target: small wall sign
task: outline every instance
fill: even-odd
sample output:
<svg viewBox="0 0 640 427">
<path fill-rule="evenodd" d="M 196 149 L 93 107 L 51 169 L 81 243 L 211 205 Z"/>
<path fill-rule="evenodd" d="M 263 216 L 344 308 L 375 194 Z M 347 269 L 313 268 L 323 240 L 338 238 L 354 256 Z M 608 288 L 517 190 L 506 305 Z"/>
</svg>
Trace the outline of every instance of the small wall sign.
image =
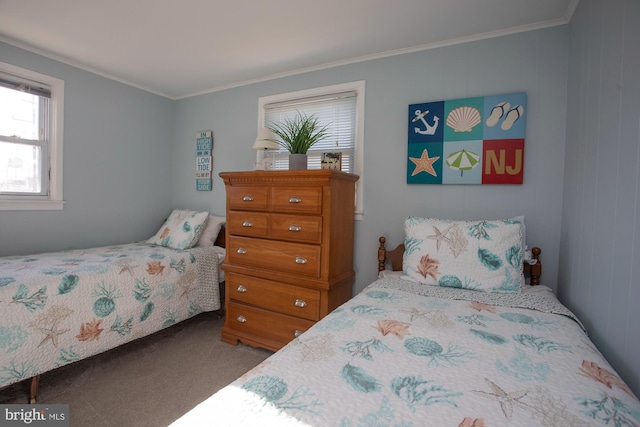
<svg viewBox="0 0 640 427">
<path fill-rule="evenodd" d="M 212 177 L 211 179 L 213 159 L 212 153 L 213 145 L 213 138 L 212 131 L 201 131 L 196 133 L 196 168 L 195 172 L 196 186 L 196 191 L 212 191 Z"/>
</svg>

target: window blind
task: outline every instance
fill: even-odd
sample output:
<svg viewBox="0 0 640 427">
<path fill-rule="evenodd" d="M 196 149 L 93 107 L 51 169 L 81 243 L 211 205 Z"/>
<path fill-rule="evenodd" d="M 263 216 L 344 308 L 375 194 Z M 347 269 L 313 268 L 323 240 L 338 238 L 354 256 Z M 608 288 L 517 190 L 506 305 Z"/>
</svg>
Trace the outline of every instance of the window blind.
<svg viewBox="0 0 640 427">
<path fill-rule="evenodd" d="M 51 98 L 51 88 L 47 85 L 37 82 L 3 73 L 0 72 L 0 87 L 2 87 L 34 95 L 45 98 Z"/>
<path fill-rule="evenodd" d="M 357 93 L 353 91 L 344 92 L 268 104 L 264 105 L 265 115 L 265 125 L 270 126 L 277 123 L 281 123 L 287 119 L 293 119 L 300 113 L 317 117 L 319 126 L 328 125 L 328 137 L 312 146 L 308 153 L 308 169 L 320 169 L 321 154 L 327 152 L 342 152 L 342 171 L 354 173 L 355 163 L 354 157 L 355 147 L 355 133 Z M 274 152 L 272 169 L 288 169 L 288 151 L 282 149 Z"/>
</svg>

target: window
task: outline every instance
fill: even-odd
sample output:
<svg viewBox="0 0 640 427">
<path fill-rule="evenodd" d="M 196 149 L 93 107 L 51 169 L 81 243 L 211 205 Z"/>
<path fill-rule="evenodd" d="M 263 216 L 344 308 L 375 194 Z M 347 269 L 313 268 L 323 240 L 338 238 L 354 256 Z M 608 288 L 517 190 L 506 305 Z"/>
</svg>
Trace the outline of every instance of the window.
<svg viewBox="0 0 640 427">
<path fill-rule="evenodd" d="M 29 210 L 62 209 L 62 136 L 64 81 L 0 62 L 0 210 Z"/>
<path fill-rule="evenodd" d="M 342 152 L 342 171 L 357 174 L 360 178 L 356 185 L 356 219 L 361 219 L 363 212 L 363 175 L 364 91 L 365 85 L 364 81 L 349 83 L 259 98 L 259 128 L 282 122 L 287 118 L 293 119 L 298 113 L 317 116 L 319 126 L 327 125 L 330 137 L 317 143 L 307 152 L 309 169 L 320 169 L 321 155 L 328 152 Z M 258 151 L 258 162 L 265 155 L 273 159 L 271 168 L 277 170 L 288 170 L 288 152 L 283 149 L 266 153 Z"/>
</svg>

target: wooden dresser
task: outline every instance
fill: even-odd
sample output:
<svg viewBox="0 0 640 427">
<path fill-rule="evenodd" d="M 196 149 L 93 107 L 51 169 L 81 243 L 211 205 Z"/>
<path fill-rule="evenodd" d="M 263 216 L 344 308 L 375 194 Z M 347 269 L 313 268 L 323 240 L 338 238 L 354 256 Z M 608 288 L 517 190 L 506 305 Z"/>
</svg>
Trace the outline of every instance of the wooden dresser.
<svg viewBox="0 0 640 427">
<path fill-rule="evenodd" d="M 222 267 L 226 278 L 226 319 L 222 331 L 222 340 L 235 345 L 239 342 L 276 351 L 352 296 L 352 287 L 355 274 L 353 268 L 355 185 L 358 175 L 329 170 L 293 171 L 224 172 L 219 174 L 226 186 L 227 223 L 226 234 L 226 258 Z"/>
</svg>

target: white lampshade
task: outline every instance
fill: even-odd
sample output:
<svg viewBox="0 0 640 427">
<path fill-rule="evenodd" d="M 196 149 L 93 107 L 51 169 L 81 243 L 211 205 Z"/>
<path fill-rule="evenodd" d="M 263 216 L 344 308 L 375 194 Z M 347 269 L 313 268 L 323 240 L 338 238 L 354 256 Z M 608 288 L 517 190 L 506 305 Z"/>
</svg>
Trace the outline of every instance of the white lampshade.
<svg viewBox="0 0 640 427">
<path fill-rule="evenodd" d="M 272 139 L 274 140 L 278 138 L 273 131 L 266 127 L 262 127 L 259 131 L 253 146 L 253 150 L 276 150 L 280 149 L 280 145 L 276 142 L 270 140 Z"/>
</svg>

